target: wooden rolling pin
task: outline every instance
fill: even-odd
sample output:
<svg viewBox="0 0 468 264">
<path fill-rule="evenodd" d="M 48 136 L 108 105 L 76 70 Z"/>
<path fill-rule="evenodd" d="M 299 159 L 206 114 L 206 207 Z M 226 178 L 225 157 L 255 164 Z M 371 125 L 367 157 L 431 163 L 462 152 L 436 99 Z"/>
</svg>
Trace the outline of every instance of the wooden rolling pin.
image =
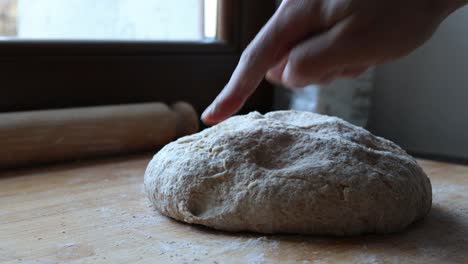
<svg viewBox="0 0 468 264">
<path fill-rule="evenodd" d="M 199 128 L 198 117 L 192 106 L 186 103 L 180 102 L 169 107 L 162 103 L 148 103 L 128 105 L 94 107 L 54 110 L 8 113 L 0 114 L 0 168 L 9 168 L 27 166 L 42 163 L 79 159 L 119 153 L 147 150 L 156 150 L 156 148 L 166 144 L 179 137 L 197 132 Z"/>
</svg>

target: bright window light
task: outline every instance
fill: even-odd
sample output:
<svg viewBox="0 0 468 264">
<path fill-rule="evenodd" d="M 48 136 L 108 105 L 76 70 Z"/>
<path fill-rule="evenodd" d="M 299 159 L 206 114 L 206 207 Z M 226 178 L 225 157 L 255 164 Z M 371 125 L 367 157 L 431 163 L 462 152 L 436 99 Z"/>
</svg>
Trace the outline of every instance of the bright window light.
<svg viewBox="0 0 468 264">
<path fill-rule="evenodd" d="M 215 40 L 217 36 L 217 29 L 219 0 L 79 0 L 0 0 L 0 40 L 16 38 L 23 39 L 108 40 L 136 40 L 169 41 L 194 41 Z"/>
<path fill-rule="evenodd" d="M 204 26 L 205 38 L 210 39 L 215 39 L 217 34 L 216 35 L 217 28 L 218 0 L 205 0 L 204 9 Z"/>
</svg>

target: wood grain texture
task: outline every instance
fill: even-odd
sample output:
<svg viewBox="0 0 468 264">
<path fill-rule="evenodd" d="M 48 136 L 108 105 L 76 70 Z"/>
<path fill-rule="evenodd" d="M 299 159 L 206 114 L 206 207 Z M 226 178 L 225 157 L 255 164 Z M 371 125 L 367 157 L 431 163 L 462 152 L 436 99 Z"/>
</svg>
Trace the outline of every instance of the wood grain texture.
<svg viewBox="0 0 468 264">
<path fill-rule="evenodd" d="M 150 157 L 145 155 L 108 160 L 5 173 L 0 176 L 0 263 L 192 263 L 399 263 L 468 263 L 468 167 L 421 160 L 421 164 L 432 180 L 434 197 L 433 209 L 427 219 L 412 226 L 404 232 L 385 236 L 365 236 L 349 238 L 332 238 L 308 236 L 266 236 L 255 234 L 236 234 L 213 231 L 205 228 L 182 224 L 164 217 L 150 207 L 142 188 L 143 174 Z"/>
<path fill-rule="evenodd" d="M 149 103 L 51 110 L 8 113 L 0 114 L 0 168 L 27 166 L 39 163 L 68 160 L 154 149 L 156 147 L 164 145 L 181 136 L 198 132 L 198 117 L 193 107 L 186 103 L 179 102 L 170 107 L 162 103 Z"/>
</svg>

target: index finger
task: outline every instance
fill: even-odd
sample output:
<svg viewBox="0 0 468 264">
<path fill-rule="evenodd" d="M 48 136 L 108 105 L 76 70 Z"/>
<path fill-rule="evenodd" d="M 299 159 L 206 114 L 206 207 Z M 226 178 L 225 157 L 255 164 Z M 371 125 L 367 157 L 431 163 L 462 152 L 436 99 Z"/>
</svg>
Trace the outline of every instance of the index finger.
<svg viewBox="0 0 468 264">
<path fill-rule="evenodd" d="M 285 57 L 292 46 L 308 36 L 309 32 L 316 30 L 311 23 L 311 17 L 314 17 L 314 11 L 317 11 L 316 5 L 317 1 L 283 1 L 282 5 L 249 45 L 243 53 L 239 62 L 227 85 L 202 115 L 202 120 L 207 124 L 214 124 L 219 122 L 230 116 L 239 110 L 251 94 L 255 91 L 259 84 L 263 79 L 268 70 L 278 63 L 284 57 Z"/>
</svg>

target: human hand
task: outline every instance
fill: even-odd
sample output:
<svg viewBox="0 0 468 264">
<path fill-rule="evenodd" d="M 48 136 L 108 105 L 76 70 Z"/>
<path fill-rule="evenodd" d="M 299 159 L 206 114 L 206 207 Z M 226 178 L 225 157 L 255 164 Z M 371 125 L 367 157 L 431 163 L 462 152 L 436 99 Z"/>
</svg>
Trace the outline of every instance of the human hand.
<svg viewBox="0 0 468 264">
<path fill-rule="evenodd" d="M 371 66 L 393 60 L 406 55 L 428 40 L 442 20 L 452 12 L 465 4 L 467 0 L 294 0 L 284 0 L 277 11 L 242 54 L 240 61 L 230 80 L 224 89 L 202 115 L 202 120 L 207 124 L 216 124 L 238 111 L 266 75 L 268 80 L 292 88 L 303 87 L 312 83 L 325 83 L 337 78 L 355 77 Z"/>
</svg>

